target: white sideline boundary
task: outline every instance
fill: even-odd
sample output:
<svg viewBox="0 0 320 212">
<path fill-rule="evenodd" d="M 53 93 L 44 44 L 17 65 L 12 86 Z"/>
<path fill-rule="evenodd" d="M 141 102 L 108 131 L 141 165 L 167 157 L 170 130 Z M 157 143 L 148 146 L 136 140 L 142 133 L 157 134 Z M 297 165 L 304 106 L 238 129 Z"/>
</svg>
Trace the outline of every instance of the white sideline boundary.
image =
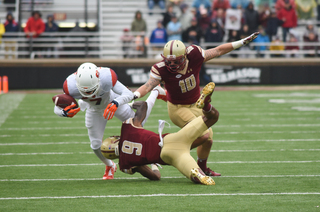
<svg viewBox="0 0 320 212">
<path fill-rule="evenodd" d="M 58 196 L 30 197 L 14 197 L 0 198 L 0 200 L 25 200 L 44 199 L 70 199 L 91 198 L 122 198 L 143 197 L 173 197 L 204 196 L 264 196 L 285 195 L 320 195 L 320 192 L 294 192 L 290 193 L 286 192 L 280 193 L 282 192 L 278 193 L 216 193 L 194 194 L 166 194 L 162 193 L 158 194 L 154 194 L 134 195 L 110 195 L 88 196 Z"/>
<path fill-rule="evenodd" d="M 1 110 L 0 117 L 0 127 L 5 122 L 8 117 L 19 105 L 26 95 L 27 94 L 6 94 L 1 96 L 0 107 L 0 112 Z M 10 105 L 7 104 L 9 103 Z"/>
</svg>

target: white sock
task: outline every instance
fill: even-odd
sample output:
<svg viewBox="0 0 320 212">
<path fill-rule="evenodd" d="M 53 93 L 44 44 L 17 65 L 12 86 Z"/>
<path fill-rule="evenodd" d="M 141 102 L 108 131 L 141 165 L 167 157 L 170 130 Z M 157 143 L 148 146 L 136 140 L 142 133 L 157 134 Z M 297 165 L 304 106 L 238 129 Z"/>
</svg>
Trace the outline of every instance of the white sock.
<svg viewBox="0 0 320 212">
<path fill-rule="evenodd" d="M 101 152 L 101 149 L 96 149 L 98 150 L 93 150 L 97 157 L 107 166 L 111 166 L 113 165 L 112 161 L 104 157 Z"/>
<path fill-rule="evenodd" d="M 148 107 L 147 110 L 146 116 L 142 123 L 142 125 L 143 127 L 148 118 L 151 112 L 156 100 L 158 96 L 159 92 L 155 90 L 152 90 L 150 94 L 146 101 Z"/>
</svg>

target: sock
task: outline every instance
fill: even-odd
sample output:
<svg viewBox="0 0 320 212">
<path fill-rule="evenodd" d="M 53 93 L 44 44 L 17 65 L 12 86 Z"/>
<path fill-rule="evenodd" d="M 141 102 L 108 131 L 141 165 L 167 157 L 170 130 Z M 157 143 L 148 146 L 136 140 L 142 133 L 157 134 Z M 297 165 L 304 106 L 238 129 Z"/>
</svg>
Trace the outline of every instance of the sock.
<svg viewBox="0 0 320 212">
<path fill-rule="evenodd" d="M 101 152 L 101 149 L 96 149 L 98 150 L 93 150 L 97 157 L 107 166 L 111 166 L 113 165 L 112 161 L 104 157 Z"/>
<path fill-rule="evenodd" d="M 204 171 L 206 170 L 207 166 L 207 158 L 205 159 L 201 159 L 199 157 L 197 162 L 200 168 Z"/>
<path fill-rule="evenodd" d="M 212 108 L 212 105 L 209 103 L 207 103 L 203 108 L 204 112 L 210 112 Z"/>
<path fill-rule="evenodd" d="M 159 92 L 155 90 L 152 90 L 149 96 L 146 101 L 148 108 L 146 114 L 146 116 L 142 123 L 142 125 L 143 127 L 148 118 L 157 99 Z"/>
</svg>

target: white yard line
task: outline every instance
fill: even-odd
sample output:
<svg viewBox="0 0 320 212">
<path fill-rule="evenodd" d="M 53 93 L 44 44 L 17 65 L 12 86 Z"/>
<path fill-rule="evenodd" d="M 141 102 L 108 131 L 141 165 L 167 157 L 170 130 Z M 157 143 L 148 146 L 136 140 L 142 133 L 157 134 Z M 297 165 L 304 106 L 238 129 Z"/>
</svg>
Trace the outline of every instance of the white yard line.
<svg viewBox="0 0 320 212">
<path fill-rule="evenodd" d="M 158 194 L 154 194 L 132 195 L 110 195 L 88 196 L 54 196 L 32 197 L 14 197 L 0 198 L 0 200 L 23 200 L 44 199 L 69 199 L 90 198 L 123 198 L 144 197 L 158 197 L 156 198 L 163 197 L 178 197 L 199 196 L 264 196 L 285 195 L 320 195 L 320 192 L 281 192 L 277 193 L 213 193 L 191 194 L 173 194 L 167 193 L 169 194 L 162 193 Z"/>
<path fill-rule="evenodd" d="M 215 125 L 214 128 L 231 128 L 250 127 L 256 127 L 260 128 L 269 127 L 274 127 L 278 128 L 285 127 L 319 127 L 320 125 L 320 124 L 246 124 L 242 125 L 238 124 L 240 125 Z M 33 127 L 13 128 L 1 128 L 0 131 L 24 131 L 37 130 L 35 131 L 44 130 L 69 130 L 86 129 L 85 126 L 75 127 L 69 127 L 64 126 L 60 127 Z M 119 126 L 109 126 L 106 128 L 113 129 L 119 129 L 121 128 L 120 124 Z M 147 126 L 147 128 L 158 128 L 158 125 L 149 125 L 151 126 Z M 176 126 L 172 126 L 169 128 L 179 128 Z"/>
<path fill-rule="evenodd" d="M 0 127 L 5 122 L 8 117 L 19 105 L 26 95 L 27 94 L 4 94 L 6 95 L 1 95 L 0 102 Z"/>
<path fill-rule="evenodd" d="M 208 162 L 206 163 L 213 164 L 253 164 L 272 163 L 320 163 L 320 160 L 308 160 L 304 161 L 224 161 L 212 162 Z M 90 163 L 88 164 L 25 164 L 5 165 L 0 165 L 0 168 L 15 167 L 56 167 L 75 166 L 101 166 L 104 164 L 100 163 Z"/>
<path fill-rule="evenodd" d="M 256 140 L 214 140 L 214 142 L 225 143 L 245 142 L 309 142 L 320 141 L 320 139 L 260 139 Z M 89 142 L 89 141 L 87 142 L 48 142 L 30 143 L 0 143 L 0 146 L 10 146 L 29 145 L 60 145 L 79 144 L 83 144 L 87 145 Z"/>
<path fill-rule="evenodd" d="M 0 179 L 0 182 L 34 182 L 53 181 L 100 181 L 103 179 L 101 178 L 71 178 L 67 179 Z M 219 176 L 219 178 L 289 178 L 289 177 L 293 178 L 298 177 L 298 178 L 303 177 L 320 177 L 320 175 L 241 175 L 239 176 Z M 143 177 L 117 177 L 113 179 L 116 180 L 126 180 L 143 179 L 147 179 Z M 184 178 L 185 180 L 185 176 L 179 176 L 162 177 L 160 178 L 167 179 L 177 179 Z"/>
<path fill-rule="evenodd" d="M 18 156 L 16 155 L 23 156 L 44 155 L 63 155 L 82 154 L 93 154 L 93 152 L 40 152 L 38 153 L 0 153 L 0 156 Z M 275 150 L 277 149 L 273 149 L 269 150 L 211 150 L 210 152 L 251 152 L 269 152 L 288 151 L 298 151 L 303 152 L 301 151 L 309 152 L 313 152 L 320 151 L 320 149 L 281 149 Z M 196 152 L 196 150 L 191 150 L 191 152 Z M 87 144 L 86 142 L 85 144 Z"/>
</svg>

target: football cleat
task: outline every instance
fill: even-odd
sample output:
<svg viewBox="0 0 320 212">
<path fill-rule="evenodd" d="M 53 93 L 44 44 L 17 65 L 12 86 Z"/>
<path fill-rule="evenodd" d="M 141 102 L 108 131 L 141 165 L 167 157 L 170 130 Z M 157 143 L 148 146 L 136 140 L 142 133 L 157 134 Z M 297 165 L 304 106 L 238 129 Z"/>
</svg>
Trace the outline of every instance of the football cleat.
<svg viewBox="0 0 320 212">
<path fill-rule="evenodd" d="M 221 174 L 216 172 L 215 172 L 209 168 L 207 167 L 204 171 L 204 173 L 208 176 L 221 176 Z"/>
<path fill-rule="evenodd" d="M 166 102 L 167 102 L 167 96 L 166 98 L 167 91 L 163 89 L 160 85 L 158 85 L 152 90 L 154 91 L 158 91 L 158 95 L 157 99 L 161 99 Z"/>
<path fill-rule="evenodd" d="M 112 161 L 113 165 L 111 166 L 106 166 L 105 175 L 104 173 L 103 180 L 109 180 L 114 179 L 114 173 L 115 173 L 117 169 L 117 165 Z"/>
<path fill-rule="evenodd" d="M 202 169 L 198 168 L 192 168 L 191 171 L 191 175 L 194 180 L 195 181 L 205 185 L 215 185 L 215 181 L 210 177 L 203 174 L 202 171 L 198 171 Z"/>
<path fill-rule="evenodd" d="M 215 87 L 215 83 L 213 82 L 211 82 L 207 84 L 203 89 L 199 98 L 196 103 L 196 107 L 200 109 L 204 108 L 204 107 L 206 104 L 211 102 L 211 96 L 214 91 Z"/>
</svg>

